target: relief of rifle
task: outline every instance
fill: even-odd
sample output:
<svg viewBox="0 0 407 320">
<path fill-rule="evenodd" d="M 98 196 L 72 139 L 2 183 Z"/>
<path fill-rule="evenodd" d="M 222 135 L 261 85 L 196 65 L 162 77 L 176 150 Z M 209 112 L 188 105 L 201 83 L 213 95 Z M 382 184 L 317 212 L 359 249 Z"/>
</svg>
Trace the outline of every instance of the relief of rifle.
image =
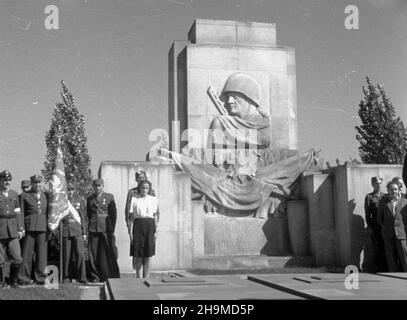
<svg viewBox="0 0 407 320">
<path fill-rule="evenodd" d="M 214 105 L 218 111 L 221 115 L 226 115 L 228 114 L 227 110 L 223 107 L 223 105 L 218 96 L 211 86 L 210 86 L 207 91 L 207 93 Z"/>
</svg>

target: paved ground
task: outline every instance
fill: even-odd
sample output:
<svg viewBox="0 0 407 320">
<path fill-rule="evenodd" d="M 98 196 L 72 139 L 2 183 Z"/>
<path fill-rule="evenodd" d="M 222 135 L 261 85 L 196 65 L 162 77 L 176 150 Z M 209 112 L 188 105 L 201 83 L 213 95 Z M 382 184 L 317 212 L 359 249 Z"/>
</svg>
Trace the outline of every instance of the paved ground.
<svg viewBox="0 0 407 320">
<path fill-rule="evenodd" d="M 184 282 L 170 282 L 163 282 L 162 279 L 152 279 L 148 281 L 141 279 L 113 279 L 109 280 L 110 288 L 114 299 L 119 300 L 203 300 L 236 299 L 303 299 L 300 297 L 247 280 L 246 276 L 232 275 L 224 275 L 222 276 L 202 276 L 191 278 Z M 199 279 L 194 282 L 190 279 Z"/>
<path fill-rule="evenodd" d="M 407 300 L 407 287 L 406 283 L 407 277 L 406 273 L 376 275 L 359 273 L 359 288 L 350 290 L 345 288 L 345 279 L 350 275 L 344 274 L 324 273 L 302 274 L 267 274 L 263 275 L 255 274 L 246 276 L 240 275 L 193 276 L 186 273 L 179 277 L 170 277 L 166 275 L 160 278 L 156 277 L 148 280 L 132 278 L 110 279 L 108 289 L 110 297 L 117 300 L 190 300 L 249 299 L 313 299 L 344 300 L 381 299 L 398 299 Z"/>
<path fill-rule="evenodd" d="M 249 276 L 248 279 L 283 291 L 299 295 L 306 298 L 313 299 L 344 300 L 371 300 L 375 299 L 386 300 L 407 300 L 407 286 L 404 280 L 387 276 L 359 273 L 359 280 L 358 289 L 347 289 L 345 286 L 345 280 L 350 275 L 344 274 L 315 274 L 293 275 L 259 275 Z"/>
</svg>

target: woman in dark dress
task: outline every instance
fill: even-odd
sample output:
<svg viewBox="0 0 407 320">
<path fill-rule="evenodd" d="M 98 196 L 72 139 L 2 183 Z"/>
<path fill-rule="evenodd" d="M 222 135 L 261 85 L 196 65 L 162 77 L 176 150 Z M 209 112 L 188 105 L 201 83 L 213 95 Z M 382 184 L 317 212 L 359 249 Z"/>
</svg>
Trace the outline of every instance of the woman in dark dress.
<svg viewBox="0 0 407 320">
<path fill-rule="evenodd" d="M 132 218 L 130 220 L 132 231 L 130 238 L 132 244 L 133 252 L 130 253 L 133 256 L 137 277 L 140 277 L 141 266 L 143 269 L 143 278 L 149 277 L 151 262 L 151 257 L 155 255 L 155 249 L 156 231 L 158 220 L 158 203 L 157 198 L 148 194 L 151 187 L 151 181 L 143 180 L 138 187 L 138 194 L 131 199 L 130 209 L 129 212 Z"/>
</svg>

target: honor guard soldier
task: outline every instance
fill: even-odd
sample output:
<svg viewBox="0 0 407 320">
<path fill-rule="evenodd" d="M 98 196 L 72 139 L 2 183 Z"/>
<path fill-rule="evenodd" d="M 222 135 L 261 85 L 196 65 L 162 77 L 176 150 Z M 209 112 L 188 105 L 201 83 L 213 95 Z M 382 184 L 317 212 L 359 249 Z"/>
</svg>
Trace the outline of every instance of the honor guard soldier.
<svg viewBox="0 0 407 320">
<path fill-rule="evenodd" d="M 106 281 L 109 278 L 117 278 L 120 276 L 117 261 L 117 249 L 115 245 L 115 239 L 114 234 L 117 216 L 117 211 L 113 194 L 103 192 L 104 183 L 102 179 L 95 179 L 93 182 L 94 194 L 87 198 L 88 235 L 89 237 L 88 243 L 89 255 L 89 278 L 94 282 Z"/>
<path fill-rule="evenodd" d="M 10 276 L 9 276 L 11 287 L 17 287 L 18 274 L 20 266 L 22 262 L 21 252 L 19 240 L 24 236 L 24 232 L 23 217 L 21 211 L 17 192 L 9 188 L 12 177 L 11 173 L 8 170 L 0 172 L 0 288 L 8 288 L 8 286 L 5 282 L 5 266 L 6 258 L 8 257 L 11 263 L 10 268 Z"/>
<path fill-rule="evenodd" d="M 30 188 L 31 184 L 30 180 L 22 180 L 21 183 L 21 191 L 24 192 L 28 192 Z"/>
<path fill-rule="evenodd" d="M 25 193 L 29 191 L 30 189 L 31 184 L 30 180 L 22 180 L 21 183 L 21 194 L 19 194 L 19 198 L 20 206 L 21 208 L 21 199 L 22 193 Z"/>
<path fill-rule="evenodd" d="M 35 260 L 34 281 L 39 284 L 43 284 L 46 276 L 44 272 L 47 265 L 47 242 L 48 222 L 48 203 L 46 195 L 41 189 L 42 177 L 38 175 L 34 175 L 30 177 L 31 183 L 31 189 L 28 193 L 23 193 L 21 197 L 21 209 L 24 211 L 26 236 L 25 237 L 23 247 L 23 263 L 20 268 L 19 277 L 20 283 L 24 285 L 29 283 L 31 278 L 33 252 L 35 252 Z"/>
<path fill-rule="evenodd" d="M 73 185 L 68 185 L 68 197 L 70 202 L 77 212 L 81 221 L 80 223 L 70 214 L 62 220 L 62 232 L 64 244 L 64 256 L 63 279 L 64 283 L 69 283 L 73 278 L 82 283 L 87 283 L 85 251 L 84 241 L 86 241 L 87 235 L 87 224 L 85 204 L 84 200 L 76 194 Z"/>
<path fill-rule="evenodd" d="M 384 242 L 381 233 L 381 225 L 377 222 L 377 218 L 379 203 L 385 194 L 381 190 L 382 178 L 378 177 L 371 177 L 371 184 L 373 188 L 373 192 L 366 195 L 364 209 L 365 207 L 365 218 L 368 228 L 368 233 L 370 237 L 372 245 L 372 254 L 375 267 L 377 271 L 386 271 L 386 262 L 384 250 Z"/>
</svg>

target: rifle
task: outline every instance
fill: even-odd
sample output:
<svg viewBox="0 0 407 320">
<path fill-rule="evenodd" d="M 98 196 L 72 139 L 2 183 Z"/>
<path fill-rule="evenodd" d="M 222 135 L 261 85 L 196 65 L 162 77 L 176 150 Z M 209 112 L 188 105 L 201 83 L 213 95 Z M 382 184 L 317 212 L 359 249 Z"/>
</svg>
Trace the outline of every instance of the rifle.
<svg viewBox="0 0 407 320">
<path fill-rule="evenodd" d="M 228 113 L 224 107 L 223 106 L 218 96 L 211 86 L 209 86 L 207 92 L 208 95 L 216 108 L 221 115 L 227 115 Z"/>
</svg>

